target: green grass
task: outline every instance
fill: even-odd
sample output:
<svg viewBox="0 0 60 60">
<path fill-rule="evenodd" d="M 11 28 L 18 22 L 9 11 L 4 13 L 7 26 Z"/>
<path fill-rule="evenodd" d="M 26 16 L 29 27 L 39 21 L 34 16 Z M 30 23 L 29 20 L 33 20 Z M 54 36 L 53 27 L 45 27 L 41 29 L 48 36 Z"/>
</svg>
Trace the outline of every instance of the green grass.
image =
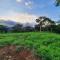
<svg viewBox="0 0 60 60">
<path fill-rule="evenodd" d="M 27 32 L 25 33 L 10 33 L 4 34 L 0 34 L 0 45 L 1 47 L 7 45 L 17 45 L 24 46 L 31 49 L 31 50 L 35 52 L 33 53 L 40 56 L 44 59 L 42 60 L 60 60 L 60 35 L 58 34 L 53 33 L 41 32 L 28 32 L 30 33 Z"/>
</svg>

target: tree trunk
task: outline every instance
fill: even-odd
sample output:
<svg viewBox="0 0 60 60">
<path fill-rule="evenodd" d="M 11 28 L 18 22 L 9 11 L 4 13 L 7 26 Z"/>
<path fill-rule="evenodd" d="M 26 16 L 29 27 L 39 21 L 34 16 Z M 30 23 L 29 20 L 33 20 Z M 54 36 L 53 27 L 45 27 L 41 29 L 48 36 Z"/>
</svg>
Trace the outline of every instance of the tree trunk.
<svg viewBox="0 0 60 60">
<path fill-rule="evenodd" d="M 40 33 L 41 31 L 41 25 L 40 27 Z"/>
<path fill-rule="evenodd" d="M 52 33 L 52 29 L 51 27 L 51 31 Z"/>
</svg>

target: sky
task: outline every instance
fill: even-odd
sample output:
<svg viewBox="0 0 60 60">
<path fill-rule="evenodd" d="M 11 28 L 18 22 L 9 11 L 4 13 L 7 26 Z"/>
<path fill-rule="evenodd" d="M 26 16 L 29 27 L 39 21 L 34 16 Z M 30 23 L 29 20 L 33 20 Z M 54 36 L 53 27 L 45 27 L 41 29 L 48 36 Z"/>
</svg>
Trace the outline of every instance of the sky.
<svg viewBox="0 0 60 60">
<path fill-rule="evenodd" d="M 40 16 L 45 16 L 49 18 L 51 18 L 51 19 L 56 21 L 60 19 L 60 7 L 56 7 L 55 4 L 55 0 L 0 0 L 0 19 L 8 20 L 12 20 L 13 21 L 25 23 L 25 22 L 29 22 L 32 23 L 30 22 L 34 23 L 36 18 L 38 18 Z"/>
</svg>

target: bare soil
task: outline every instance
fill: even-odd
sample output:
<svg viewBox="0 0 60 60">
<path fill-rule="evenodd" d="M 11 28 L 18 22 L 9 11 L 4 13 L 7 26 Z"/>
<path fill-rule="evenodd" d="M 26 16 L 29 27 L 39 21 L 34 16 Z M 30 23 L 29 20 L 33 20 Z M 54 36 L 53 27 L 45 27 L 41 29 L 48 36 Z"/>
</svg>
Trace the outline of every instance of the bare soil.
<svg viewBox="0 0 60 60">
<path fill-rule="evenodd" d="M 22 48 L 24 49 L 19 49 L 15 46 L 4 46 L 6 47 L 1 47 L 0 50 L 0 60 L 42 60 L 36 56 L 29 50 Z"/>
</svg>

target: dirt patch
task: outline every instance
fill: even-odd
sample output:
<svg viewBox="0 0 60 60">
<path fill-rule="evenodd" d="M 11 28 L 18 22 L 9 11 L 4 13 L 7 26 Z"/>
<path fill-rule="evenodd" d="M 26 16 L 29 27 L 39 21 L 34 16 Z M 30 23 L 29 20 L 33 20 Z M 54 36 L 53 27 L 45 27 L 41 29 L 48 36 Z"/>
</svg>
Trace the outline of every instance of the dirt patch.
<svg viewBox="0 0 60 60">
<path fill-rule="evenodd" d="M 34 55 L 31 51 L 24 48 L 19 48 L 16 46 L 8 46 L 0 48 L 0 60 L 41 60 L 41 59 Z"/>
</svg>

